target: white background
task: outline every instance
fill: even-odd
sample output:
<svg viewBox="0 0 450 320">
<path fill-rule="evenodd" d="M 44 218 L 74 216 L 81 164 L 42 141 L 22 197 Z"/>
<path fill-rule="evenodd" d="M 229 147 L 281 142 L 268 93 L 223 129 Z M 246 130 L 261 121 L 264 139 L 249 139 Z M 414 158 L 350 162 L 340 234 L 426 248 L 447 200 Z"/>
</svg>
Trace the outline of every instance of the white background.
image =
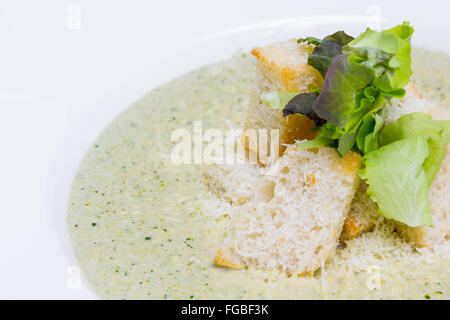
<svg viewBox="0 0 450 320">
<path fill-rule="evenodd" d="M 201 65 L 227 58 L 238 48 L 249 49 L 252 45 L 299 36 L 322 36 L 342 28 L 355 36 L 367 26 L 363 19 L 369 5 L 377 5 L 381 14 L 381 27 L 389 27 L 408 19 L 416 29 L 413 44 L 450 53 L 449 28 L 449 6 L 447 1 L 338 1 L 334 0 L 294 1 L 247 1 L 241 0 L 213 1 L 116 1 L 98 0 L 12 1 L 0 0 L 0 138 L 2 144 L 0 162 L 0 298 L 54 298 L 58 299 L 97 298 L 83 278 L 80 289 L 70 289 L 67 267 L 76 263 L 71 250 L 65 224 L 66 206 L 73 176 L 86 150 L 103 128 L 125 108 L 151 89 Z"/>
</svg>

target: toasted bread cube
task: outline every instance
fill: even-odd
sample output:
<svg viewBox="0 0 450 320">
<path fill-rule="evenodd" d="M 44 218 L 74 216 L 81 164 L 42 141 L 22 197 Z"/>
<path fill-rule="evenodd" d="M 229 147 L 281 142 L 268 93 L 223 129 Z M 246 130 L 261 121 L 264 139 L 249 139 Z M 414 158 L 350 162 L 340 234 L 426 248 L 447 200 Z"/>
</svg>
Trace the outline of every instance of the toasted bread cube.
<svg viewBox="0 0 450 320">
<path fill-rule="evenodd" d="M 270 130 L 275 129 L 279 130 L 278 156 L 281 156 L 286 148 L 286 145 L 292 144 L 299 140 L 312 139 L 317 135 L 318 131 L 311 131 L 314 125 L 313 121 L 302 115 L 297 114 L 291 115 L 287 117 L 283 117 L 282 110 L 275 110 L 271 109 L 261 102 L 254 96 L 252 96 L 247 111 L 247 116 L 245 124 L 245 130 L 249 130 L 268 129 L 268 136 L 267 143 L 269 144 L 272 138 Z M 257 148 L 253 147 L 246 139 L 245 132 L 242 137 L 242 142 L 246 149 L 254 153 L 258 156 L 258 162 L 262 165 L 267 165 L 267 159 L 262 157 L 259 143 Z M 267 149 L 267 155 L 269 155 L 270 147 L 268 144 Z"/>
<path fill-rule="evenodd" d="M 320 88 L 323 82 L 323 78 L 317 70 L 307 64 L 308 55 L 313 51 L 314 46 L 303 43 L 298 44 L 295 38 L 287 41 L 277 43 L 264 47 L 253 48 L 252 53 L 257 59 L 256 68 L 256 88 L 252 94 L 250 104 L 247 110 L 247 117 L 245 123 L 245 129 L 279 129 L 279 157 L 284 152 L 286 144 L 291 144 L 298 140 L 311 139 L 315 137 L 316 132 L 311 132 L 314 122 L 305 117 L 300 115 L 291 115 L 288 117 L 283 117 L 282 110 L 272 110 L 260 101 L 259 97 L 263 92 L 277 91 L 300 92 L 308 92 L 312 88 Z M 247 149 L 258 154 L 258 150 L 253 150 L 244 140 L 243 143 Z M 266 165 L 265 161 L 260 161 L 260 164 Z"/>
<path fill-rule="evenodd" d="M 222 165 L 214 165 L 206 167 L 203 173 L 206 185 L 220 198 L 229 202 L 234 205 L 239 206 L 245 204 L 252 198 L 256 188 L 264 182 L 265 177 L 260 174 L 260 170 L 257 166 L 246 163 L 248 164 Z"/>
<path fill-rule="evenodd" d="M 335 250 L 350 204 L 359 183 L 357 172 L 361 158 L 358 154 L 350 153 L 341 158 L 334 149 L 326 147 L 310 150 L 302 150 L 291 145 L 280 159 L 278 173 L 266 177 L 265 184 L 259 187 L 252 199 L 238 208 L 233 222 L 234 230 L 231 238 L 224 248 L 234 248 L 231 256 L 224 256 L 224 249 L 218 252 L 219 260 L 234 261 L 237 255 L 246 266 L 272 270 L 284 271 L 289 274 L 310 274 L 317 270 Z"/>
<path fill-rule="evenodd" d="M 440 169 L 432 183 L 429 190 L 429 197 L 432 214 L 432 221 L 433 227 L 421 226 L 423 227 L 410 227 L 401 223 L 396 223 L 397 228 L 400 233 L 417 247 L 431 247 L 441 244 L 445 241 L 450 239 L 450 146 L 448 145 L 445 150 L 445 155 Z M 450 120 L 450 110 L 435 105 L 430 101 L 422 96 L 411 83 L 407 88 L 407 95 L 401 99 L 395 99 L 390 107 L 387 109 L 386 122 L 389 123 L 394 121 L 405 114 L 413 112 L 421 112 L 430 114 L 434 120 Z"/>
<path fill-rule="evenodd" d="M 340 236 L 340 241 L 344 242 L 355 238 L 366 232 L 372 231 L 376 224 L 381 222 L 383 218 L 378 212 L 378 206 L 374 203 L 366 192 L 367 186 L 364 182 L 361 182 L 356 192 L 349 211 L 346 218 L 342 232 Z"/>
<path fill-rule="evenodd" d="M 270 91 L 306 92 L 310 88 L 320 88 L 323 82 L 323 78 L 317 70 L 311 66 L 307 64 L 308 55 L 314 50 L 314 46 L 303 42 L 298 44 L 295 38 L 285 41 L 272 44 L 265 47 L 254 47 L 251 52 L 257 59 L 256 69 L 256 80 L 259 94 Z"/>
<path fill-rule="evenodd" d="M 218 266 L 224 267 L 237 270 L 240 269 L 244 269 L 246 266 L 240 258 L 235 252 L 233 248 L 222 248 L 217 251 L 216 256 L 214 260 L 214 264 Z"/>
</svg>

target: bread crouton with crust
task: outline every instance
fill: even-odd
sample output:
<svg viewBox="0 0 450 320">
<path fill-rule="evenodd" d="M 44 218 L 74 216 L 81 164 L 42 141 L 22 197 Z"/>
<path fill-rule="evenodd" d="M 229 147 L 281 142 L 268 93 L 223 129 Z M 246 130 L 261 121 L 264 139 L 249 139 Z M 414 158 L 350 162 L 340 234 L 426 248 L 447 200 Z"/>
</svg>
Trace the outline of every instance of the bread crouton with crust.
<svg viewBox="0 0 450 320">
<path fill-rule="evenodd" d="M 264 176 L 260 174 L 260 169 L 258 166 L 247 163 L 243 164 L 229 165 L 212 165 L 206 167 L 203 173 L 205 184 L 220 198 L 234 205 L 239 206 L 245 204 L 252 198 L 256 187 L 263 184 L 265 180 Z"/>
<path fill-rule="evenodd" d="M 356 192 L 346 218 L 340 237 L 340 241 L 343 242 L 356 238 L 366 232 L 372 231 L 375 225 L 383 221 L 385 219 L 378 212 L 378 206 L 372 200 L 367 193 L 367 186 L 362 180 Z"/>
<path fill-rule="evenodd" d="M 310 88 L 321 88 L 323 80 L 319 72 L 314 68 L 307 64 L 308 56 L 314 50 L 314 46 L 303 42 L 300 43 L 294 38 L 286 41 L 279 42 L 263 47 L 255 47 L 250 51 L 257 58 L 256 69 L 256 78 L 258 93 L 260 94 L 264 92 L 271 91 L 305 92 Z"/>
<path fill-rule="evenodd" d="M 291 144 L 298 140 L 310 139 L 314 138 L 316 133 L 310 131 L 315 123 L 302 115 L 291 115 L 288 117 L 283 117 L 282 110 L 275 110 L 271 109 L 261 102 L 259 98 L 262 93 L 273 91 L 300 92 L 308 92 L 312 88 L 321 88 L 324 79 L 316 69 L 307 64 L 308 55 L 313 51 L 314 46 L 306 43 L 297 43 L 296 39 L 291 39 L 287 41 L 280 42 L 264 47 L 257 47 L 252 49 L 252 54 L 257 58 L 256 67 L 256 87 L 251 96 L 250 103 L 247 110 L 247 117 L 245 123 L 244 129 L 278 129 L 280 142 L 279 145 L 279 155 L 281 155 L 285 149 L 285 144 Z M 258 150 L 254 150 L 249 143 L 243 141 L 244 146 L 250 151 L 258 154 Z M 258 158 L 260 164 L 266 165 L 265 161 Z"/>
<path fill-rule="evenodd" d="M 234 249 L 232 248 L 220 248 L 217 252 L 215 257 L 214 260 L 214 264 L 218 266 L 224 267 L 237 270 L 246 268 L 246 266 L 240 257 L 236 253 Z"/>
<path fill-rule="evenodd" d="M 286 91 L 307 92 L 312 88 L 318 88 L 322 86 L 324 80 L 316 69 L 307 64 L 308 55 L 313 51 L 314 46 L 303 42 L 298 44 L 295 38 L 287 41 L 274 44 L 263 48 L 259 47 L 253 49 L 252 54 L 257 58 L 256 69 L 256 87 L 251 94 L 250 103 L 247 110 L 247 117 L 245 123 L 245 129 L 278 129 L 280 133 L 280 141 L 279 156 L 283 155 L 286 145 L 293 144 L 296 140 L 313 139 L 318 132 L 311 132 L 314 122 L 303 116 L 297 114 L 283 117 L 282 110 L 273 110 L 259 100 L 260 93 L 275 91 Z M 371 215 L 366 216 L 363 212 L 359 212 L 362 206 L 357 203 L 352 208 L 344 226 L 343 234 L 341 240 L 348 240 L 374 228 L 371 219 Z M 243 145 L 251 152 L 257 154 L 259 163 L 265 165 L 265 161 L 261 161 L 257 149 L 245 141 L 243 135 Z M 375 205 L 369 202 L 368 207 Z M 364 192 L 358 192 L 363 196 Z"/>
<path fill-rule="evenodd" d="M 239 207 L 233 219 L 233 232 L 226 245 L 217 252 L 215 261 L 217 265 L 233 268 L 245 266 L 286 272 L 288 274 L 297 274 L 312 273 L 320 267 L 335 250 L 343 225 L 353 197 L 359 183 L 357 172 L 360 162 L 360 155 L 351 152 L 341 158 L 334 149 L 326 147 L 312 150 L 303 150 L 291 145 L 279 160 L 279 169 L 276 174 L 266 176 L 265 183 L 258 187 L 253 198 L 245 204 Z"/>
</svg>

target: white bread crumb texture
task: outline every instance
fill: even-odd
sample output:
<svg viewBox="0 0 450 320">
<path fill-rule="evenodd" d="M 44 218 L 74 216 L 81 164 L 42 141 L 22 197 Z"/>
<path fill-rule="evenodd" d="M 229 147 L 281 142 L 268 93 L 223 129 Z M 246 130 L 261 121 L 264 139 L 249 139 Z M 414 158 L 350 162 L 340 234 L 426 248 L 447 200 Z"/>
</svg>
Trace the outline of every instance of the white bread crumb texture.
<svg viewBox="0 0 450 320">
<path fill-rule="evenodd" d="M 340 171 L 341 159 L 332 148 L 320 148 L 317 153 L 290 146 L 280 160 L 278 174 L 261 178 L 252 199 L 237 209 L 233 219 L 234 231 L 225 246 L 231 247 L 247 266 L 284 271 L 291 274 L 312 273 L 322 264 L 335 249 L 346 215 L 358 183 L 355 166 L 352 171 Z M 336 170 L 326 170 L 334 166 Z"/>
</svg>

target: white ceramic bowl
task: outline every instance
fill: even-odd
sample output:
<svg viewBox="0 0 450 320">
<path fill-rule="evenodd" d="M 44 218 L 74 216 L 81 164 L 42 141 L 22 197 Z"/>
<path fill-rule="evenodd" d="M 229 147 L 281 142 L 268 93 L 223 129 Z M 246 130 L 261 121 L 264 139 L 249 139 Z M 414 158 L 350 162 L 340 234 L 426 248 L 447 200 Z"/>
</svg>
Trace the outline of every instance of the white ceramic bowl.
<svg viewBox="0 0 450 320">
<path fill-rule="evenodd" d="M 0 37 L 4 45 L 0 53 L 0 134 L 3 142 L 1 188 L 2 193 L 0 235 L 0 298 L 96 298 L 95 294 L 84 279 L 77 285 L 78 272 L 66 228 L 66 208 L 73 178 L 86 150 L 105 126 L 120 112 L 151 89 L 195 68 L 227 58 L 237 49 L 247 50 L 253 46 L 293 37 L 311 35 L 320 37 L 340 29 L 356 35 L 368 25 L 384 28 L 409 20 L 416 29 L 413 44 L 450 53 L 449 35 L 448 4 L 441 1 L 338 1 L 328 0 L 306 1 L 135 1 L 57 1 L 44 3 L 30 0 L 25 8 L 15 1 L 3 2 L 0 12 Z"/>
</svg>

